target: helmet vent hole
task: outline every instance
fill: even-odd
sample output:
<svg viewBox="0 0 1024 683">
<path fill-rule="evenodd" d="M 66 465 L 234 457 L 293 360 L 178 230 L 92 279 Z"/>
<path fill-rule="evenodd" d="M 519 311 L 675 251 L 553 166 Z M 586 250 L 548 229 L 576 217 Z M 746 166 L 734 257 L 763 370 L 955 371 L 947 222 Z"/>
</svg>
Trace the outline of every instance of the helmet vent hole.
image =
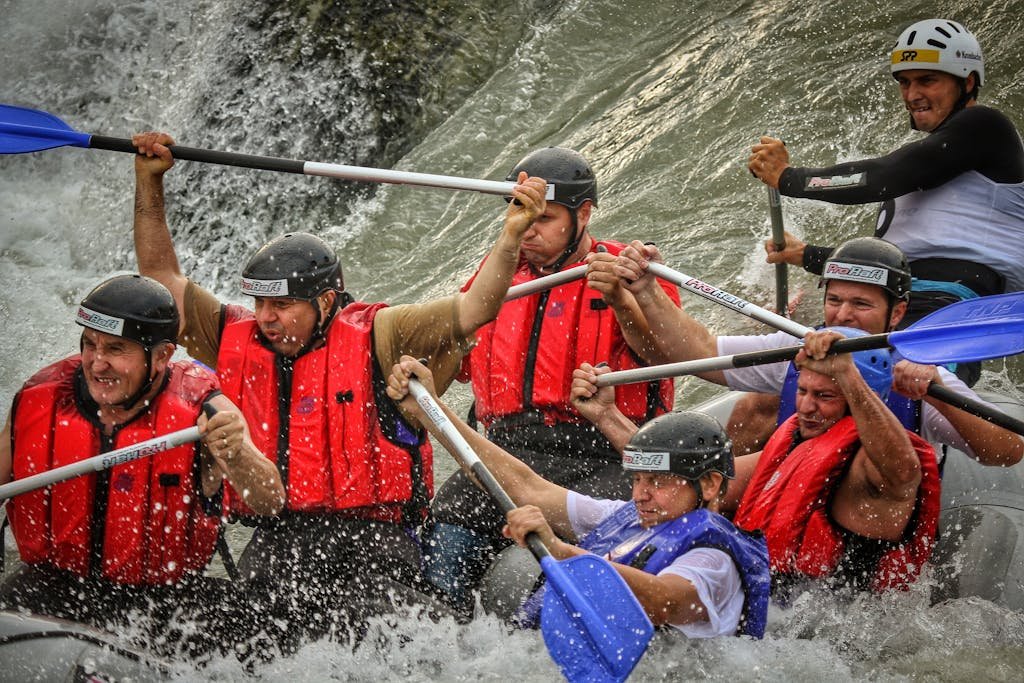
<svg viewBox="0 0 1024 683">
<path fill-rule="evenodd" d="M 951 22 L 947 22 L 947 24 L 950 28 L 950 29 L 956 33 L 960 33 L 960 31 L 959 27 L 955 24 Z M 948 33 L 947 36 L 949 35 Z"/>
<path fill-rule="evenodd" d="M 916 37 L 916 31 L 915 31 L 910 34 L 910 35 L 907 42 L 908 45 L 913 45 L 914 42 Z"/>
<path fill-rule="evenodd" d="M 932 38 L 927 41 L 927 44 L 941 49 L 947 49 L 947 44 L 933 38 Z"/>
<path fill-rule="evenodd" d="M 937 32 L 943 35 L 947 38 L 951 38 L 952 37 L 950 33 L 941 27 L 936 26 L 936 30 Z"/>
</svg>

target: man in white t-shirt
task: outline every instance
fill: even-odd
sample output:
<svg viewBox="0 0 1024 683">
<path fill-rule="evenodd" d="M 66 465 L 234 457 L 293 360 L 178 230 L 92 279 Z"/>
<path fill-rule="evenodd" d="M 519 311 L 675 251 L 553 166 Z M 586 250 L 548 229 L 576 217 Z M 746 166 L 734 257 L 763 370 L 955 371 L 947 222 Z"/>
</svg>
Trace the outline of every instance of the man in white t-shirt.
<svg viewBox="0 0 1024 683">
<path fill-rule="evenodd" d="M 911 278 L 905 255 L 893 244 L 871 236 L 851 239 L 838 246 L 824 266 L 824 325 L 849 327 L 875 334 L 892 330 L 906 312 Z M 1009 466 L 1019 462 L 1024 454 L 1024 443 L 1018 435 L 927 395 L 929 383 L 940 384 L 963 396 L 979 400 L 976 394 L 946 368 L 900 360 L 893 369 L 893 387 L 889 406 L 905 426 L 932 443 L 942 443 L 962 451 L 985 465 Z M 648 261 L 661 259 L 656 247 L 634 242 L 619 254 L 613 271 L 632 293 L 652 328 L 663 331 L 656 338 L 660 353 L 670 363 L 796 345 L 800 340 L 784 332 L 766 335 L 716 336 L 674 303 L 662 300 L 653 276 L 647 274 Z M 760 396 L 741 401 L 727 427 L 738 455 L 757 451 L 792 410 L 780 412 L 775 397 L 781 395 L 784 408 L 795 393 L 795 372 L 785 362 L 767 365 L 704 373 L 700 377 L 736 390 L 769 394 L 767 400 Z"/>
<path fill-rule="evenodd" d="M 649 422 L 637 432 L 634 424 L 628 442 L 612 444 L 623 453 L 623 468 L 632 474 L 632 501 L 613 501 L 590 498 L 543 479 L 522 462 L 469 427 L 443 403 L 442 409 L 518 507 L 508 514 L 505 534 L 524 546 L 526 534 L 536 533 L 558 561 L 590 552 L 606 557 L 629 585 L 654 625 L 671 625 L 688 636 L 702 638 L 723 635 L 763 636 L 770 588 L 767 547 L 761 534 L 741 531 L 716 511 L 734 473 L 731 445 L 720 425 L 709 415 L 690 412 L 666 414 Z M 422 408 L 408 394 L 409 379 L 415 375 L 433 395 L 432 377 L 425 366 L 407 355 L 394 367 L 388 382 L 388 394 L 415 418 L 422 419 Z M 588 420 L 605 413 L 619 417 L 622 412 L 605 410 L 614 401 L 614 389 L 607 388 L 595 399 L 578 394 L 574 385 L 573 404 Z M 524 604 L 524 623 L 534 623 L 541 602 L 537 594 Z M 434 430 L 434 436 L 447 446 L 444 435 Z"/>
</svg>

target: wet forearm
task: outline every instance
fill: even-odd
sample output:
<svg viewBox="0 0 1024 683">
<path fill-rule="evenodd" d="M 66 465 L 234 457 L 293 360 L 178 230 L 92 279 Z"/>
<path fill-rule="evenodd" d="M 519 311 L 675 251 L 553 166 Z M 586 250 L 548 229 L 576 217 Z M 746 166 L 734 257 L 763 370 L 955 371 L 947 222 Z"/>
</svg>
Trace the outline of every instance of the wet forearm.
<svg viewBox="0 0 1024 683">
<path fill-rule="evenodd" d="M 868 458 L 877 470 L 885 484 L 896 498 L 904 497 L 900 491 L 910 495 L 915 491 L 921 475 L 920 463 L 904 427 L 877 395 L 866 385 L 854 367 L 852 373 L 842 374 L 836 377 L 858 429 L 859 438 Z"/>
<path fill-rule="evenodd" d="M 277 514 L 283 509 L 285 501 L 285 491 L 276 465 L 259 452 L 251 442 L 243 445 L 239 452 L 226 464 L 224 473 L 233 488 L 256 514 L 272 516 Z"/>
<path fill-rule="evenodd" d="M 1017 434 L 957 408 L 945 402 L 927 396 L 924 400 L 948 420 L 950 424 L 959 434 L 976 459 L 983 464 L 997 466 L 1012 466 L 1021 461 L 1024 451 L 1024 440 Z"/>
<path fill-rule="evenodd" d="M 520 239 L 507 229 L 503 229 L 468 290 L 459 296 L 459 322 L 461 331 L 468 335 L 495 318 L 501 307 L 519 261 Z"/>
<path fill-rule="evenodd" d="M 689 315 L 669 297 L 661 287 L 655 284 L 636 294 L 636 300 L 649 328 L 651 336 L 656 344 L 661 362 L 680 362 L 710 357 L 717 354 L 716 338 L 704 326 Z"/>
<path fill-rule="evenodd" d="M 164 190 L 162 176 L 137 171 L 134 214 L 134 242 L 140 273 L 158 279 L 157 275 L 171 274 L 181 276 L 180 269 L 166 220 Z"/>
</svg>

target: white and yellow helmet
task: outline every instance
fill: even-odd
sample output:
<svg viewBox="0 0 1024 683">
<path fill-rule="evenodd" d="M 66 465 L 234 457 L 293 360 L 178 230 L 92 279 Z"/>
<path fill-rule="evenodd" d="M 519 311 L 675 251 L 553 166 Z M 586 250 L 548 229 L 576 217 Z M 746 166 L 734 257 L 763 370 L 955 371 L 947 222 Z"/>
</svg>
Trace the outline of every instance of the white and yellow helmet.
<svg viewBox="0 0 1024 683">
<path fill-rule="evenodd" d="M 973 72 L 977 73 L 977 85 L 982 87 L 984 79 L 984 65 L 981 47 L 975 36 L 959 23 L 944 19 L 929 19 L 914 23 L 903 31 L 891 53 L 890 70 L 894 77 L 901 71 L 913 69 L 926 69 L 944 72 L 965 79 Z"/>
</svg>

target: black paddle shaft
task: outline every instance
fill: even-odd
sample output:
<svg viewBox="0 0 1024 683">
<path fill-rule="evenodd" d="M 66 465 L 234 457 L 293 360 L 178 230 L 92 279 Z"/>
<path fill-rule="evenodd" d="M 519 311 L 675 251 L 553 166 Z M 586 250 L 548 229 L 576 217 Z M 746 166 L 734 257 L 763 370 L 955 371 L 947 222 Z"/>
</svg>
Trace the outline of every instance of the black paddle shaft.
<svg viewBox="0 0 1024 683">
<path fill-rule="evenodd" d="M 494 500 L 503 514 L 505 514 L 518 507 L 497 481 L 487 467 L 482 462 L 476 461 L 470 468 L 473 474 Z M 525 539 L 531 552 L 538 561 L 545 557 L 552 555 L 536 533 L 529 533 Z"/>
<path fill-rule="evenodd" d="M 1024 421 L 1013 417 L 980 401 L 957 393 L 947 387 L 933 383 L 929 385 L 927 393 L 933 397 L 1019 435 L 1024 435 Z M 734 359 L 733 367 L 739 368 L 794 359 L 801 347 L 784 347 L 777 349 L 739 354 Z M 829 353 L 849 353 L 888 346 L 889 333 L 837 340 L 831 347 Z"/>
<path fill-rule="evenodd" d="M 170 148 L 175 159 L 178 159 L 239 167 L 300 174 L 304 174 L 305 161 L 285 159 L 274 157 L 234 153 L 173 145 Z M 137 154 L 139 150 L 126 138 L 119 138 L 97 135 L 91 135 L 89 148 Z"/>
<path fill-rule="evenodd" d="M 799 345 L 774 349 L 737 354 L 733 358 L 732 367 L 737 368 L 748 367 L 776 362 L 781 362 L 794 359 L 803 347 Z M 889 346 L 889 333 L 840 339 L 833 343 L 829 350 L 829 355 L 881 348 Z"/>
<path fill-rule="evenodd" d="M 929 395 L 953 406 L 982 418 L 991 423 L 1004 428 L 1019 435 L 1024 435 L 1024 422 L 1002 411 L 991 407 L 981 402 L 959 394 L 945 386 L 932 383 L 928 388 Z"/>
</svg>

